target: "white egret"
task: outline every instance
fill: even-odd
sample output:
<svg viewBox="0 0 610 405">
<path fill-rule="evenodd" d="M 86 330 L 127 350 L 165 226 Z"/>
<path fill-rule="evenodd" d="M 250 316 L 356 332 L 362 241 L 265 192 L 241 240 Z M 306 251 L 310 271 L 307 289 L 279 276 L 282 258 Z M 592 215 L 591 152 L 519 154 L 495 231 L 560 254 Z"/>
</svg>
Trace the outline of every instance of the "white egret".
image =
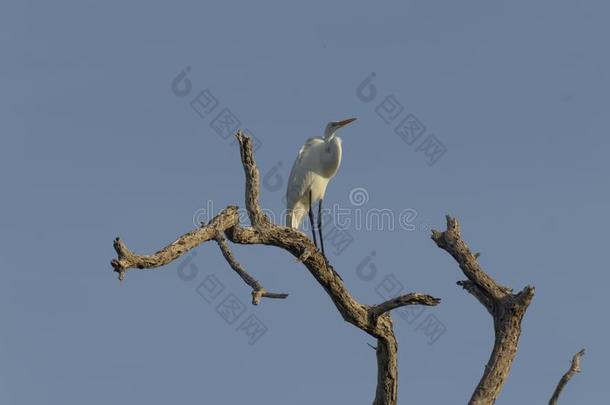
<svg viewBox="0 0 610 405">
<path fill-rule="evenodd" d="M 354 121 L 356 117 L 339 121 L 334 121 L 327 124 L 323 137 L 314 137 L 307 140 L 300 150 L 292 168 L 288 182 L 286 196 L 287 203 L 286 226 L 294 228 L 299 228 L 304 215 L 308 212 L 311 225 L 314 243 L 317 248 L 317 244 L 312 207 L 315 203 L 319 201 L 317 222 L 322 252 L 324 254 L 324 245 L 322 235 L 322 203 L 328 183 L 336 174 L 340 166 L 342 155 L 342 140 L 335 134 L 339 129 Z"/>
</svg>

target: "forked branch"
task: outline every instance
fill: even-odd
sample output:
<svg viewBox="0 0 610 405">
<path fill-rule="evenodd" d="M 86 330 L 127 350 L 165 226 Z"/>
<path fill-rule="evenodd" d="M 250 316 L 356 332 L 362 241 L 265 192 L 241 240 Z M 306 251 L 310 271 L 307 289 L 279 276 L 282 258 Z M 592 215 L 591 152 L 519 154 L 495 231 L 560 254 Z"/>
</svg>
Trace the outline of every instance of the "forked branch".
<svg viewBox="0 0 610 405">
<path fill-rule="evenodd" d="M 274 293 L 266 291 L 262 286 L 259 281 L 255 279 L 246 272 L 235 258 L 228 245 L 224 236 L 220 234 L 215 238 L 218 244 L 224 257 L 234 271 L 241 277 L 244 282 L 252 288 L 252 301 L 253 305 L 259 305 L 261 297 L 280 299 L 284 299 L 288 297 L 288 294 L 284 293 Z"/>
<path fill-rule="evenodd" d="M 408 305 L 437 305 L 441 300 L 425 294 L 412 293 L 397 297 L 376 305 L 370 306 L 362 304 L 354 298 L 326 258 L 304 234 L 294 229 L 273 224 L 259 205 L 259 172 L 254 159 L 251 139 L 238 132 L 237 137 L 240 147 L 240 153 L 245 175 L 245 203 L 251 227 L 240 226 L 237 206 L 229 206 L 216 215 L 209 223 L 187 233 L 152 255 L 136 255 L 117 237 L 113 244 L 118 256 L 111 263 L 120 280 L 124 280 L 127 269 L 150 269 L 164 266 L 200 244 L 212 240 L 216 241 L 225 259 L 231 267 L 252 290 L 252 303 L 257 306 L 262 298 L 286 298 L 288 294 L 267 292 L 260 282 L 247 273 L 232 253 L 226 239 L 237 244 L 260 244 L 278 247 L 288 252 L 304 265 L 327 293 L 337 309 L 345 320 L 377 339 L 376 349 L 378 372 L 374 405 L 395 405 L 397 401 L 398 370 L 397 365 L 397 345 L 390 313 L 393 309 Z M 506 380 L 516 353 L 521 330 L 521 321 L 534 295 L 534 287 L 528 286 L 515 295 L 510 288 L 500 285 L 482 269 L 478 261 L 479 253 L 473 253 L 462 239 L 458 220 L 447 216 L 447 231 L 432 231 L 432 238 L 440 248 L 448 252 L 456 261 L 467 280 L 457 281 L 459 285 L 475 297 L 493 317 L 495 334 L 494 347 L 481 379 L 470 400 L 470 405 L 490 405 L 494 403 Z M 570 368 L 560 381 L 549 403 L 554 405 L 567 382 L 580 370 L 580 358 L 584 352 L 584 348 L 574 356 Z"/>
<path fill-rule="evenodd" d="M 468 280 L 457 283 L 481 302 L 492 316 L 494 321 L 495 337 L 494 347 L 481 379 L 469 402 L 470 405 L 489 405 L 494 404 L 509 374 L 518 346 L 521 329 L 521 321 L 534 295 L 534 287 L 528 285 L 519 293 L 513 294 L 511 289 L 496 282 L 492 277 L 485 273 L 478 262 L 479 255 L 473 253 L 462 239 L 459 222 L 454 218 L 446 216 L 447 230 L 443 232 L 432 230 L 432 238 L 440 248 L 446 251 L 453 257 Z"/>
<path fill-rule="evenodd" d="M 376 395 L 373 405 L 395 405 L 397 401 L 397 346 L 390 311 L 401 306 L 417 304 L 435 306 L 441 301 L 426 294 L 413 293 L 387 301 L 379 305 L 369 306 L 360 303 L 351 294 L 326 258 L 304 234 L 294 229 L 273 224 L 264 213 L 259 204 L 259 172 L 254 159 L 251 138 L 239 132 L 236 136 L 240 146 L 240 153 L 245 175 L 245 202 L 250 221 L 252 227 L 241 227 L 237 207 L 231 206 L 222 211 L 207 224 L 184 235 L 152 255 L 138 255 L 130 251 L 118 237 L 113 243 L 118 257 L 111 262 L 115 272 L 119 273 L 119 279 L 123 280 L 128 269 L 149 269 L 166 265 L 200 244 L 215 239 L 223 255 L 231 267 L 252 290 L 253 304 L 257 305 L 262 297 L 273 298 L 286 298 L 288 294 L 267 292 L 258 281 L 247 273 L 233 255 L 226 240 L 239 244 L 260 244 L 278 247 L 290 253 L 305 266 L 327 293 L 337 309 L 345 320 L 377 339 L 377 355 L 378 373 Z"/>
<path fill-rule="evenodd" d="M 113 245 L 118 257 L 110 262 L 112 266 L 119 276 L 119 280 L 123 281 L 127 270 L 132 268 L 143 269 L 150 269 L 163 266 L 173 261 L 185 253 L 205 242 L 216 238 L 218 234 L 226 229 L 234 226 L 239 223 L 238 207 L 234 206 L 229 206 L 216 215 L 209 223 L 189 232 L 163 248 L 151 255 L 138 255 L 129 250 L 122 240 L 118 237 L 114 241 Z"/>
</svg>

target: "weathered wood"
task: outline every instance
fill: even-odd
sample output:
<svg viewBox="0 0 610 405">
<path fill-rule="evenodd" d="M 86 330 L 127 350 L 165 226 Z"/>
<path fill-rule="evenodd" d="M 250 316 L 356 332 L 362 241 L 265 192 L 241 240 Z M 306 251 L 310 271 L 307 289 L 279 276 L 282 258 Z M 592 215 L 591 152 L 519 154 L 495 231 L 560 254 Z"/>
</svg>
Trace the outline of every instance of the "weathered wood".
<svg viewBox="0 0 610 405">
<path fill-rule="evenodd" d="M 241 277 L 244 282 L 252 288 L 252 301 L 253 305 L 259 305 L 261 297 L 279 299 L 284 299 L 288 297 L 288 294 L 284 293 L 275 293 L 266 291 L 259 281 L 255 279 L 246 272 L 241 265 L 235 258 L 228 245 L 223 234 L 218 234 L 216 240 L 226 261 L 227 261 L 233 270 Z"/>
<path fill-rule="evenodd" d="M 118 256 L 111 263 L 120 280 L 124 279 L 126 271 L 130 269 L 149 269 L 166 265 L 198 245 L 210 240 L 216 240 L 224 257 L 232 268 L 252 290 L 253 304 L 257 305 L 262 297 L 273 298 L 286 298 L 287 294 L 267 292 L 258 281 L 248 274 L 237 261 L 230 250 L 225 238 L 236 244 L 260 244 L 278 247 L 292 254 L 298 261 L 303 263 L 311 274 L 325 290 L 344 320 L 352 324 L 377 339 L 378 343 L 377 348 L 378 379 L 374 405 L 395 405 L 397 401 L 398 374 L 397 359 L 397 344 L 389 311 L 405 305 L 437 305 L 441 300 L 425 294 L 412 293 L 372 306 L 362 304 L 354 298 L 326 258 L 315 246 L 309 238 L 297 230 L 272 223 L 261 208 L 259 202 L 259 189 L 260 175 L 254 159 L 251 138 L 239 132 L 236 136 L 240 146 L 240 153 L 245 175 L 245 202 L 251 225 L 247 227 L 240 226 L 237 207 L 231 206 L 222 211 L 207 224 L 182 236 L 164 248 L 152 255 L 138 255 L 130 251 L 118 237 L 113 244 Z"/>
<path fill-rule="evenodd" d="M 480 301 L 492 316 L 494 322 L 495 340 L 493 350 L 486 366 L 482 377 L 469 402 L 470 405 L 489 405 L 494 404 L 509 374 L 518 346 L 521 329 L 521 321 L 534 295 L 534 287 L 528 285 L 519 293 L 513 294 L 511 289 L 499 284 L 486 273 L 482 269 L 478 262 L 479 254 L 474 254 L 462 239 L 459 223 L 455 218 L 447 216 L 447 230 L 443 232 L 432 230 L 432 238 L 440 248 L 448 252 L 457 262 L 460 268 L 468 279 L 457 283 Z"/>
<path fill-rule="evenodd" d="M 571 362 L 570 367 L 567 372 L 563 375 L 558 384 L 550 400 L 549 401 L 549 405 L 556 405 L 560 395 L 563 389 L 569 380 L 576 374 L 581 372 L 580 363 L 581 358 L 585 353 L 585 349 L 583 348 L 573 356 Z"/>
<path fill-rule="evenodd" d="M 370 310 L 372 315 L 376 318 L 385 313 L 397 308 L 409 305 L 425 305 L 432 306 L 440 303 L 440 299 L 434 298 L 428 295 L 417 293 L 411 293 L 396 297 L 374 306 Z"/>
<path fill-rule="evenodd" d="M 126 271 L 130 269 L 150 269 L 164 266 L 200 244 L 215 239 L 227 263 L 252 290 L 252 303 L 257 306 L 262 298 L 286 298 L 288 294 L 267 292 L 260 282 L 247 273 L 233 255 L 226 240 L 239 244 L 260 244 L 278 247 L 288 252 L 304 265 L 327 293 L 344 320 L 352 324 L 377 339 L 376 353 L 378 372 L 374 405 L 395 405 L 397 401 L 398 377 L 397 354 L 398 347 L 394 332 L 390 311 L 406 305 L 437 305 L 441 300 L 425 294 L 413 293 L 393 298 L 377 305 L 370 306 L 362 304 L 355 299 L 328 261 L 307 236 L 297 230 L 273 224 L 259 205 L 259 191 L 260 175 L 254 159 L 251 139 L 239 132 L 237 136 L 245 177 L 245 202 L 251 225 L 247 228 L 240 224 L 237 206 L 230 206 L 224 209 L 207 224 L 187 233 L 152 255 L 136 255 L 118 237 L 113 243 L 118 256 L 111 263 L 120 280 L 124 280 Z M 534 287 L 528 286 L 515 295 L 510 288 L 500 285 L 482 269 L 478 261 L 480 253 L 472 253 L 462 238 L 459 224 L 456 219 L 447 216 L 447 231 L 441 232 L 432 230 L 432 239 L 455 259 L 467 279 L 457 283 L 476 298 L 493 317 L 495 336 L 494 347 L 481 379 L 470 400 L 469 405 L 493 405 L 509 374 L 518 346 L 521 329 L 521 321 L 534 295 Z M 560 381 L 549 403 L 555 405 L 562 390 L 569 380 L 580 371 L 580 358 L 584 352 L 584 348 L 574 356 L 570 368 Z"/>
<path fill-rule="evenodd" d="M 130 251 L 119 237 L 116 238 L 113 245 L 118 257 L 111 261 L 111 265 L 118 274 L 120 281 L 124 279 L 126 271 L 131 268 L 144 269 L 150 269 L 163 266 L 171 262 L 190 250 L 204 242 L 215 239 L 218 232 L 238 224 L 239 220 L 238 207 L 234 206 L 229 206 L 216 215 L 209 223 L 189 232 L 163 248 L 151 255 L 137 255 Z"/>
</svg>

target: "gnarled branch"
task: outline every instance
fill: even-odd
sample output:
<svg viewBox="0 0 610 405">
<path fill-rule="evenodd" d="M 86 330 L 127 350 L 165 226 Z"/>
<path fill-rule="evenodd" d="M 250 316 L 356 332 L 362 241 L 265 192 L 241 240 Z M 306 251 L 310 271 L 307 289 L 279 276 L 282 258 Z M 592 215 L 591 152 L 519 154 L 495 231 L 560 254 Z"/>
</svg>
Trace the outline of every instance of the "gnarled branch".
<svg viewBox="0 0 610 405">
<path fill-rule="evenodd" d="M 390 310 L 407 305 L 437 305 L 441 300 L 425 294 L 413 293 L 394 298 L 377 305 L 368 306 L 360 303 L 353 297 L 327 259 L 303 233 L 293 229 L 272 224 L 259 205 L 259 172 L 255 164 L 251 139 L 238 132 L 237 137 L 246 180 L 245 202 L 251 225 L 247 228 L 240 225 L 237 207 L 231 206 L 224 209 L 208 223 L 184 235 L 152 255 L 136 255 L 118 237 L 113 243 L 118 256 L 111 263 L 120 280 L 124 279 L 126 271 L 133 268 L 150 269 L 166 265 L 200 244 L 212 239 L 216 241 L 224 257 L 232 268 L 252 290 L 253 304 L 257 305 L 262 297 L 273 298 L 286 298 L 288 294 L 267 292 L 259 282 L 247 273 L 235 258 L 227 243 L 227 239 L 236 244 L 262 244 L 278 247 L 290 253 L 305 266 L 327 293 L 344 319 L 377 339 L 376 351 L 378 368 L 377 385 L 374 405 L 395 405 L 397 401 L 397 343 L 390 314 Z M 432 239 L 455 259 L 467 279 L 457 283 L 481 302 L 494 319 L 495 339 L 494 347 L 483 375 L 468 404 L 489 405 L 494 403 L 508 375 L 516 352 L 521 331 L 521 321 L 534 295 L 534 287 L 527 286 L 516 294 L 509 288 L 499 284 L 485 272 L 478 263 L 479 253 L 473 253 L 462 239 L 458 220 L 447 216 L 447 230 L 443 232 L 432 231 Z M 555 404 L 563 387 L 580 370 L 579 363 L 584 349 L 573 357 L 570 369 L 561 379 L 549 404 Z"/>
<path fill-rule="evenodd" d="M 470 405 L 490 405 L 494 403 L 501 390 L 508 375 L 518 347 L 518 343 L 521 331 L 521 321 L 534 295 L 534 287 L 528 285 L 519 293 L 513 294 L 511 289 L 501 285 L 483 271 L 478 262 L 478 254 L 474 254 L 462 239 L 459 223 L 455 218 L 447 216 L 447 230 L 443 232 L 432 230 L 432 238 L 440 248 L 448 252 L 457 262 L 460 268 L 468 280 L 457 283 L 482 303 L 493 317 L 495 333 L 495 343 L 489 360 L 485 368 L 484 373 L 469 402 Z"/>
<path fill-rule="evenodd" d="M 260 283 L 246 272 L 235 258 L 228 245 L 223 235 L 219 234 L 216 238 L 218 244 L 224 257 L 234 271 L 241 277 L 244 282 L 252 288 L 252 301 L 253 305 L 258 305 L 260 301 L 261 297 L 280 299 L 284 299 L 289 295 L 285 293 L 274 293 L 266 291 Z"/>
<path fill-rule="evenodd" d="M 581 358 L 585 353 L 585 349 L 583 348 L 573 356 L 571 362 L 569 370 L 563 375 L 558 384 L 550 400 L 549 401 L 549 405 L 556 405 L 561 392 L 569 380 L 576 374 L 581 372 L 580 363 Z"/>
<path fill-rule="evenodd" d="M 155 253 L 151 255 L 138 255 L 131 252 L 119 237 L 116 238 L 113 245 L 118 257 L 112 260 L 111 264 L 114 269 L 119 275 L 119 280 L 123 280 L 127 270 L 132 268 L 143 269 L 150 269 L 163 266 L 171 262 L 190 250 L 204 242 L 214 239 L 218 233 L 236 225 L 239 223 L 238 207 L 234 206 L 229 206 L 223 210 L 211 220 L 208 224 L 187 233 Z"/>
<path fill-rule="evenodd" d="M 376 318 L 385 313 L 397 308 L 410 305 L 417 305 L 434 306 L 439 304 L 441 300 L 426 294 L 414 293 L 409 293 L 411 294 L 402 295 L 386 301 L 382 303 L 371 307 L 371 315 Z"/>
<path fill-rule="evenodd" d="M 359 303 L 351 294 L 326 258 L 304 234 L 294 229 L 273 224 L 264 213 L 259 204 L 259 172 L 254 160 L 252 142 L 248 136 L 238 132 L 236 136 L 240 146 L 240 153 L 246 180 L 245 204 L 252 227 L 244 227 L 240 225 L 236 207 L 228 207 L 215 217 L 210 223 L 188 233 L 151 256 L 142 256 L 132 253 L 118 237 L 114 244 L 118 258 L 112 261 L 112 265 L 122 281 L 127 269 L 134 268 L 144 269 L 162 266 L 169 263 L 196 246 L 212 239 L 216 240 L 226 260 L 233 269 L 253 290 L 253 303 L 257 304 L 261 297 L 278 298 L 285 298 L 287 294 L 271 293 L 265 291 L 261 284 L 247 273 L 235 259 L 228 247 L 225 238 L 236 244 L 262 244 L 278 247 L 290 253 L 305 266 L 327 293 L 345 321 L 350 323 L 377 339 L 377 355 L 378 373 L 376 395 L 373 405 L 395 405 L 397 401 L 397 344 L 389 311 L 399 306 L 416 304 L 437 305 L 441 300 L 424 294 L 414 293 L 399 297 L 376 306 L 369 306 Z"/>
</svg>

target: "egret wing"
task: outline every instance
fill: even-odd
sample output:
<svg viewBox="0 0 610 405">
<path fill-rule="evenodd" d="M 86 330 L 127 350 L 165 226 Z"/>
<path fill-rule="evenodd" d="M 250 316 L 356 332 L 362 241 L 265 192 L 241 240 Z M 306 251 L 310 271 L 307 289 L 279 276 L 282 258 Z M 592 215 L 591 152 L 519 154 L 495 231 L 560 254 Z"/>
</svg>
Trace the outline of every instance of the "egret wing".
<svg viewBox="0 0 610 405">
<path fill-rule="evenodd" d="M 314 137 L 307 140 L 305 144 L 302 146 L 294 163 L 289 177 L 286 195 L 287 208 L 292 209 L 295 205 L 295 204 L 303 198 L 305 193 L 309 188 L 313 180 L 313 162 L 309 153 L 314 145 L 325 142 L 322 139 Z"/>
</svg>

